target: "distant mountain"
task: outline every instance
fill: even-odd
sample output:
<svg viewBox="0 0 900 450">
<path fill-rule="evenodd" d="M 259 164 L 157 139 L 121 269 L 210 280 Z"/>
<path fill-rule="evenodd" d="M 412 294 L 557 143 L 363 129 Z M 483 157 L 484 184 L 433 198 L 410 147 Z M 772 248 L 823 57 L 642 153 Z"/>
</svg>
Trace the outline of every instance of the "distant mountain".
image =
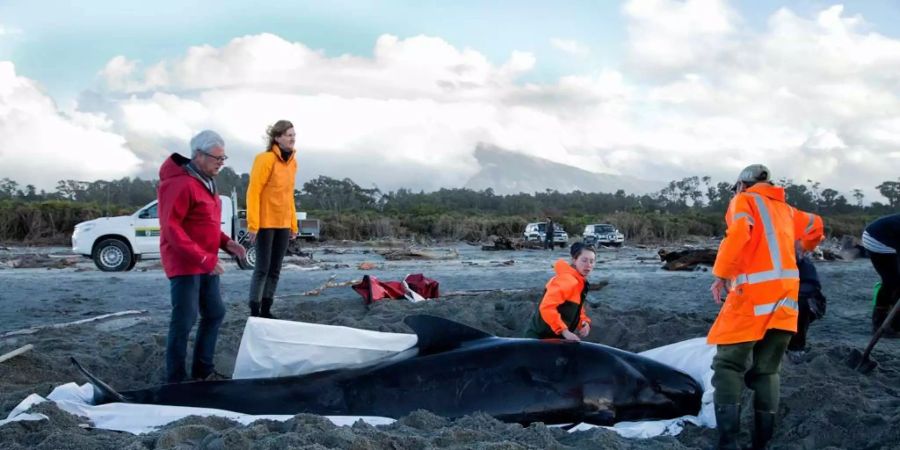
<svg viewBox="0 0 900 450">
<path fill-rule="evenodd" d="M 542 192 L 549 189 L 565 193 L 577 190 L 584 192 L 598 192 L 615 193 L 619 188 L 630 194 L 641 194 L 657 191 L 664 186 L 663 182 L 642 180 L 633 177 L 593 172 L 567 165 L 502 149 L 493 145 L 479 144 L 474 154 L 481 168 L 466 184 L 466 188 L 477 190 L 492 188 L 496 194 L 505 195 L 509 194 Z"/>
</svg>

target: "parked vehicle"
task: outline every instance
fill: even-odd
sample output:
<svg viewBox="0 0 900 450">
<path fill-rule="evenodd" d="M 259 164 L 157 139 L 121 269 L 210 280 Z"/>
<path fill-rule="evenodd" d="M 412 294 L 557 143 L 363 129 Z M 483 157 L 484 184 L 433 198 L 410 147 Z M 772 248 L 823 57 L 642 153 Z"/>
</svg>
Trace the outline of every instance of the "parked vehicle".
<svg viewBox="0 0 900 450">
<path fill-rule="evenodd" d="M 99 270 L 111 272 L 131 270 L 138 261 L 160 258 L 160 229 L 157 203 L 155 199 L 131 215 L 125 216 L 99 218 L 77 224 L 72 235 L 72 248 L 74 253 L 92 258 Z M 234 239 L 239 228 L 236 213 L 236 194 L 231 196 L 219 195 L 222 203 L 221 223 L 223 232 Z"/>
<path fill-rule="evenodd" d="M 528 223 L 523 233 L 525 241 L 545 242 L 547 222 Z M 568 235 L 567 233 L 560 224 L 554 223 L 554 233 L 552 241 L 553 245 L 557 245 L 563 248 L 568 245 Z"/>
<path fill-rule="evenodd" d="M 79 223 L 75 227 L 72 237 L 72 248 L 74 253 L 92 258 L 99 270 L 111 272 L 131 270 L 138 261 L 156 259 L 160 258 L 160 229 L 156 199 L 138 210 L 133 215 L 114 217 L 105 217 Z M 241 269 L 254 269 L 256 255 L 255 246 L 250 245 L 247 231 L 245 211 L 237 209 L 237 196 L 233 192 L 231 196 L 220 195 L 222 205 L 221 228 L 224 233 L 247 248 L 247 258 L 236 262 Z M 320 222 L 315 219 L 306 219 L 306 212 L 297 212 L 301 237 L 309 239 L 318 239 L 320 234 Z M 299 252 L 299 244 L 294 240 L 291 245 Z M 220 258 L 232 258 L 222 250 Z"/>
<path fill-rule="evenodd" d="M 303 239 L 313 241 L 318 241 L 320 238 L 320 221 L 317 219 L 308 219 L 306 212 L 297 212 L 298 228 L 298 239 Z"/>
<path fill-rule="evenodd" d="M 301 240 L 319 241 L 320 237 L 321 222 L 317 219 L 307 219 L 307 212 L 296 212 L 298 223 L 298 238 L 289 242 L 287 250 L 287 254 L 292 255 L 299 255 L 303 253 L 300 244 Z M 246 270 L 251 270 L 255 267 L 256 257 L 256 247 L 250 244 L 247 229 L 246 210 L 238 210 L 239 224 L 239 228 L 237 241 L 247 249 L 247 255 L 245 260 L 238 260 L 237 262 L 240 268 Z"/>
<path fill-rule="evenodd" d="M 624 235 L 611 224 L 590 224 L 585 227 L 583 234 L 583 239 L 586 244 L 620 247 L 624 244 Z"/>
</svg>

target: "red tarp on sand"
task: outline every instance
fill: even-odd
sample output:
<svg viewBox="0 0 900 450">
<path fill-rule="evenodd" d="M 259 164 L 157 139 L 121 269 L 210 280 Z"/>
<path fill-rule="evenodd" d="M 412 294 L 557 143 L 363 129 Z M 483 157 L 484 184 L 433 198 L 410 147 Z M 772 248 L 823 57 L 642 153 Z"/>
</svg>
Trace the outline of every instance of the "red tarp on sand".
<svg viewBox="0 0 900 450">
<path fill-rule="evenodd" d="M 365 275 L 360 283 L 352 285 L 352 289 L 362 296 L 365 304 L 369 304 L 373 302 L 385 299 L 401 299 L 408 298 L 416 302 L 415 296 L 404 287 L 404 281 L 409 288 L 409 290 L 425 299 L 433 299 L 439 297 L 439 283 L 435 280 L 428 278 L 421 274 L 410 274 L 402 281 L 382 281 L 373 276 Z"/>
</svg>

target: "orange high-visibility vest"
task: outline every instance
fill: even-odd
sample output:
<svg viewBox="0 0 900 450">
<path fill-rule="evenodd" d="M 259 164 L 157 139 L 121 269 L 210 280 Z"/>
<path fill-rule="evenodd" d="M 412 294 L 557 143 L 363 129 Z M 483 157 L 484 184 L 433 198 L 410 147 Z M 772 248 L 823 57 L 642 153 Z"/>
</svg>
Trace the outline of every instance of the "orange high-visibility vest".
<svg viewBox="0 0 900 450">
<path fill-rule="evenodd" d="M 784 189 L 766 184 L 757 184 L 738 194 L 731 200 L 726 216 L 727 230 L 725 239 L 721 242 L 713 271 L 713 275 L 730 281 L 727 298 L 707 337 L 708 344 L 730 344 L 761 340 L 768 329 L 779 329 L 793 332 L 797 331 L 799 276 L 796 260 L 795 244 L 799 241 L 805 250 L 812 250 L 821 238 L 821 217 L 797 210 L 785 203 Z"/>
</svg>

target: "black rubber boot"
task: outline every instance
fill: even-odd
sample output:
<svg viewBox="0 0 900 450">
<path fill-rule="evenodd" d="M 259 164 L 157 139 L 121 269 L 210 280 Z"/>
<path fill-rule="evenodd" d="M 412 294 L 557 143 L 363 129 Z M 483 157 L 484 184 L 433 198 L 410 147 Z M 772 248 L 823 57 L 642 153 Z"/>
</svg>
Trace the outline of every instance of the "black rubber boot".
<svg viewBox="0 0 900 450">
<path fill-rule="evenodd" d="M 715 411 L 717 426 L 719 433 L 719 437 L 718 444 L 716 448 L 722 450 L 736 450 L 741 448 L 738 444 L 738 440 L 740 432 L 740 404 L 715 404 Z"/>
<path fill-rule="evenodd" d="M 273 299 L 269 298 L 262 298 L 260 313 L 260 317 L 272 319 L 276 319 L 276 317 L 271 314 L 271 307 L 273 303 Z"/>
<path fill-rule="evenodd" d="M 753 447 L 754 450 L 762 450 L 766 448 L 774 433 L 775 419 L 776 414 L 772 412 L 755 411 L 754 418 Z"/>
<path fill-rule="evenodd" d="M 250 316 L 253 317 L 259 317 L 260 315 L 260 303 L 251 301 L 250 303 L 249 301 L 250 312 Z"/>
</svg>

